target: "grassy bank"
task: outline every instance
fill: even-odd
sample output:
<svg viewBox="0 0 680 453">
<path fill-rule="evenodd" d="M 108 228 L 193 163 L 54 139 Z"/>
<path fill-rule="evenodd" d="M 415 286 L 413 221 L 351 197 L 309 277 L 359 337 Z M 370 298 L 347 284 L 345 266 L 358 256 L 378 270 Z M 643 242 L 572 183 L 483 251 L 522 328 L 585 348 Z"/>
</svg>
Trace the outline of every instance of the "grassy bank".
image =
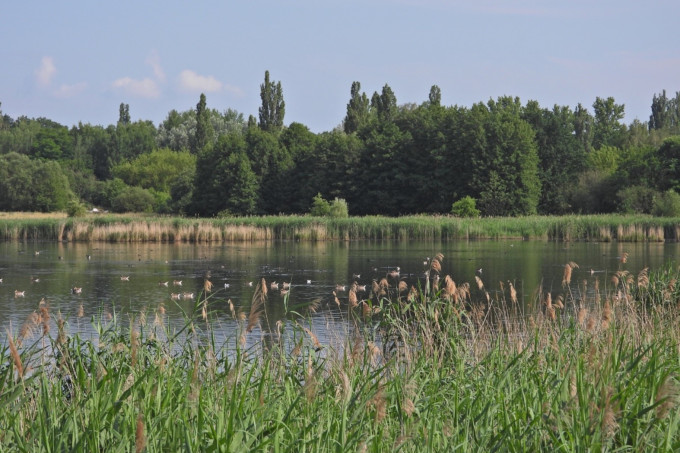
<svg viewBox="0 0 680 453">
<path fill-rule="evenodd" d="M 98 340 L 70 337 L 61 320 L 50 337 L 50 308 L 44 303 L 2 351 L 3 365 L 0 369 L 0 449 L 20 451 L 410 451 L 613 451 L 618 449 L 677 451 L 680 446 L 678 399 L 680 393 L 678 272 L 671 268 L 652 273 L 618 274 L 606 297 L 572 293 L 568 285 L 569 273 L 565 265 L 565 290 L 549 297 L 538 290 L 531 313 L 518 313 L 511 286 L 489 294 L 480 279 L 472 286 L 442 277 L 441 290 L 433 279 L 422 289 L 397 287 L 389 281 L 377 282 L 368 301 L 358 301 L 352 292 L 337 302 L 356 328 L 340 345 L 321 344 L 302 316 L 293 315 L 270 336 L 263 336 L 257 324 L 266 322 L 266 282 L 257 290 L 247 314 L 232 313 L 242 326 L 220 345 L 210 331 L 218 316 L 229 311 L 217 297 L 200 298 L 184 329 L 175 333 L 166 326 L 161 305 L 151 314 L 138 314 L 132 322 L 94 319 Z M 431 275 L 440 275 L 440 257 L 431 261 Z"/>
<path fill-rule="evenodd" d="M 410 216 L 395 218 L 371 216 L 340 219 L 299 216 L 278 216 L 210 219 L 197 219 L 134 215 L 99 215 L 80 218 L 66 218 L 62 216 L 0 216 L 0 240 L 106 241 L 111 242 L 220 242 L 274 240 L 329 240 L 390 239 L 448 240 L 455 239 L 527 239 L 573 241 L 677 241 L 680 237 L 680 218 L 657 218 L 646 216 L 596 215 L 586 216 L 538 216 L 511 218 L 464 219 L 442 216 Z"/>
</svg>

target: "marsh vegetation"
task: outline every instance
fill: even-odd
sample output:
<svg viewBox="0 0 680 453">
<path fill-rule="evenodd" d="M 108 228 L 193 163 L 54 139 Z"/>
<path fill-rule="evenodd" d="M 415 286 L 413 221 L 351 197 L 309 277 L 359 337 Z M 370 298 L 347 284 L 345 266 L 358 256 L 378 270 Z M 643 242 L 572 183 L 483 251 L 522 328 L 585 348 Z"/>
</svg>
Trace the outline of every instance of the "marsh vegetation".
<svg viewBox="0 0 680 453">
<path fill-rule="evenodd" d="M 212 288 L 208 279 L 179 329 L 167 327 L 164 304 L 127 318 L 94 316 L 95 339 L 69 335 L 62 318 L 43 300 L 19 330 L 7 333 L 0 376 L 0 401 L 5 415 L 0 421 L 0 445 L 21 451 L 92 450 L 361 451 L 468 451 L 491 450 L 534 451 L 614 450 L 626 447 L 672 451 L 680 447 L 678 402 L 679 392 L 678 270 L 672 265 L 656 270 L 618 271 L 607 284 L 606 292 L 589 292 L 570 285 L 578 263 L 564 263 L 561 291 L 547 292 L 537 288 L 530 309 L 521 309 L 511 284 L 499 288 L 477 276 L 472 283 L 453 281 L 439 253 L 428 262 L 428 280 L 418 288 L 388 277 L 375 282 L 365 299 L 350 286 L 346 299 L 335 299 L 352 321 L 347 335 L 336 342 L 320 341 L 308 322 L 313 306 L 297 310 L 294 289 L 286 295 L 285 306 L 291 315 L 264 335 L 271 282 L 259 281 L 248 310 L 230 312 L 240 328 L 219 342 L 213 334 L 214 312 Z"/>
</svg>

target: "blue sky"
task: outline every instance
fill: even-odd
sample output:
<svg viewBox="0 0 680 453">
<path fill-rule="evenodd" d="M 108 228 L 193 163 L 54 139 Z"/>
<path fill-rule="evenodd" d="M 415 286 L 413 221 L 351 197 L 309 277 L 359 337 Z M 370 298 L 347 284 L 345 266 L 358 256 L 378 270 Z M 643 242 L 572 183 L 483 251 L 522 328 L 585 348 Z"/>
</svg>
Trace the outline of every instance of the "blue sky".
<svg viewBox="0 0 680 453">
<path fill-rule="evenodd" d="M 301 122 L 315 132 L 329 131 L 342 122 L 353 81 L 358 81 L 369 97 L 388 83 L 400 104 L 424 102 L 432 85 L 441 87 L 443 104 L 466 106 L 503 95 L 518 96 L 523 104 L 536 99 L 542 106 L 583 104 L 591 111 L 595 97 L 612 97 L 626 108 L 625 122 L 648 120 L 653 95 L 666 89 L 670 96 L 680 89 L 680 42 L 677 24 L 680 8 L 678 0 L 641 1 L 617 0 L 530 0 L 480 1 L 408 0 L 148 1 L 44 1 L 24 0 L 0 5 L 0 109 L 11 116 L 46 117 L 68 126 L 81 122 L 105 125 L 116 123 L 120 102 L 129 103 L 132 120 L 152 120 L 157 126 L 171 109 L 194 109 L 201 92 L 206 94 L 208 107 L 222 111 L 230 108 L 257 117 L 260 87 L 266 69 L 282 85 L 286 107 L 285 123 Z"/>
</svg>

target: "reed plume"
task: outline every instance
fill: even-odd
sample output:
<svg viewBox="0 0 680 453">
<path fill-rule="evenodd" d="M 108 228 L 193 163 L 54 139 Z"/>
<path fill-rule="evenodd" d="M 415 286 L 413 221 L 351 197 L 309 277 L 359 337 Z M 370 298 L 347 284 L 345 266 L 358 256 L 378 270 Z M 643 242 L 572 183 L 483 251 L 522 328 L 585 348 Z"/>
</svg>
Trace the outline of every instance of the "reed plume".
<svg viewBox="0 0 680 453">
<path fill-rule="evenodd" d="M 475 275 L 475 279 L 479 290 L 483 290 L 484 289 L 484 285 L 483 282 L 479 276 Z"/>
<path fill-rule="evenodd" d="M 448 300 L 452 300 L 455 294 L 456 296 L 457 289 L 456 285 L 453 279 L 448 275 L 446 275 L 444 279 L 444 295 Z"/>
<path fill-rule="evenodd" d="M 678 403 L 679 390 L 676 381 L 671 376 L 667 376 L 659 388 L 655 399 L 656 407 L 656 416 L 659 420 L 665 418 Z"/>
<path fill-rule="evenodd" d="M 137 417 L 136 424 L 135 445 L 135 449 L 136 453 L 140 453 L 144 450 L 146 446 L 145 427 L 143 417 L 140 412 Z"/>
<path fill-rule="evenodd" d="M 517 304 L 518 302 L 517 296 L 517 292 L 512 282 L 508 282 L 509 289 L 510 293 L 510 298 L 513 304 Z"/>
<path fill-rule="evenodd" d="M 647 288 L 649 284 L 648 268 L 646 267 L 639 272 L 637 277 L 637 281 L 638 287 Z"/>
<path fill-rule="evenodd" d="M 358 303 L 356 293 L 353 289 L 350 289 L 348 296 L 350 308 L 354 308 L 358 306 Z"/>
<path fill-rule="evenodd" d="M 571 283 L 572 273 L 573 269 L 580 267 L 574 262 L 572 261 L 565 264 L 562 284 L 564 288 L 565 287 L 567 286 Z"/>
<path fill-rule="evenodd" d="M 213 285 L 213 284 L 210 280 L 206 279 L 204 281 L 204 292 L 208 293 L 212 291 Z"/>
<path fill-rule="evenodd" d="M 300 325 L 300 326 L 310 338 L 312 342 L 314 349 L 317 351 L 322 350 L 323 346 L 319 341 L 316 335 L 309 329 L 305 327 Z"/>
<path fill-rule="evenodd" d="M 246 328 L 246 332 L 251 332 L 253 328 L 257 325 L 261 316 L 264 312 L 264 305 L 267 295 L 267 288 L 265 279 L 263 278 L 260 284 L 256 289 L 252 299 L 250 313 L 248 317 L 248 323 Z"/>
<path fill-rule="evenodd" d="M 20 355 L 11 333 L 7 329 L 6 334 L 7 334 L 10 351 L 11 356 L 16 370 L 17 370 L 17 374 L 18 378 L 23 380 L 24 370 Z"/>
</svg>

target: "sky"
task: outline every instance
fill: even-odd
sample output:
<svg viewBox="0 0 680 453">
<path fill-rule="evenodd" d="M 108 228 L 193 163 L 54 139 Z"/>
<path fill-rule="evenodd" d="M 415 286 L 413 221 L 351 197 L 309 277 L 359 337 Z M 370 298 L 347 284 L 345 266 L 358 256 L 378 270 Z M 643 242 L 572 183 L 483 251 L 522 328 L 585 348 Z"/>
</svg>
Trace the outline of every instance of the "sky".
<svg viewBox="0 0 680 453">
<path fill-rule="evenodd" d="M 342 124 L 353 81 L 358 81 L 369 98 L 388 84 L 401 104 L 426 102 L 431 86 L 440 86 L 443 105 L 467 107 L 503 96 L 519 97 L 522 104 L 534 99 L 543 107 L 584 105 L 590 112 L 596 97 L 613 97 L 617 104 L 625 104 L 625 122 L 648 121 L 653 96 L 665 89 L 670 97 L 680 90 L 680 33 L 677 26 L 680 4 L 677 0 L 479 0 L 231 0 L 161 1 L 23 0 L 0 5 L 0 110 L 11 117 L 45 117 L 70 127 L 80 122 L 106 126 L 117 122 L 120 103 L 128 104 L 132 120 L 150 120 L 158 126 L 172 109 L 183 111 L 195 108 L 201 93 L 205 93 L 208 107 L 223 111 L 231 109 L 257 118 L 264 73 L 268 70 L 273 81 L 281 82 L 286 108 L 284 123 L 300 122 L 318 134 Z"/>
</svg>

